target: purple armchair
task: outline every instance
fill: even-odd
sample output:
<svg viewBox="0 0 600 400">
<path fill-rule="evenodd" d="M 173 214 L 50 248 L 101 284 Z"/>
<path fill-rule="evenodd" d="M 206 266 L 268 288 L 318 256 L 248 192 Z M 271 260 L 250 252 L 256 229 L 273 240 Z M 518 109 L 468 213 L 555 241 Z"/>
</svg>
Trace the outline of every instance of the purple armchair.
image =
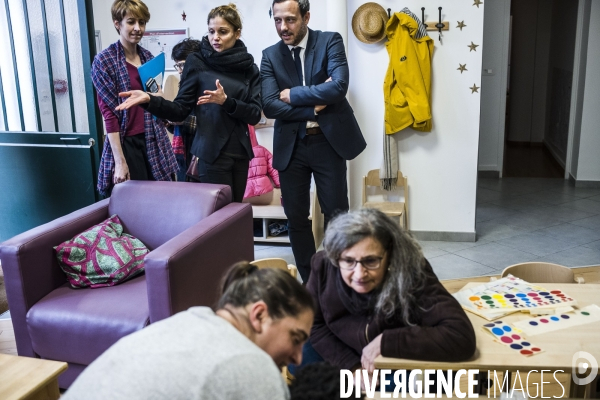
<svg viewBox="0 0 600 400">
<path fill-rule="evenodd" d="M 220 279 L 225 269 L 239 260 L 254 260 L 252 210 L 250 204 L 232 203 L 230 186 L 195 183 L 130 181 L 116 186 L 111 197 L 14 237 L 0 245 L 0 256 L 19 355 L 69 362 L 69 368 L 59 379 L 59 386 L 66 389 L 87 365 L 122 337 L 192 306 L 211 306 L 216 301 Z M 138 238 L 151 250 L 145 258 L 145 274 L 116 286 L 94 289 L 72 289 L 57 262 L 53 247 L 113 215 L 117 213 L 124 226 L 124 230 Z"/>
</svg>

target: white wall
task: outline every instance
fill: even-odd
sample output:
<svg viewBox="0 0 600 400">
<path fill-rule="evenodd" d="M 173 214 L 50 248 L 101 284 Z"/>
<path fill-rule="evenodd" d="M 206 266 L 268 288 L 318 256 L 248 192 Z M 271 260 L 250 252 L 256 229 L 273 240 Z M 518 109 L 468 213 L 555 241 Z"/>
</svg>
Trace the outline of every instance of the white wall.
<svg viewBox="0 0 600 400">
<path fill-rule="evenodd" d="M 444 33 L 443 44 L 439 43 L 437 32 L 430 32 L 431 37 L 435 39 L 432 74 L 432 95 L 433 131 L 428 133 L 418 132 L 408 128 L 395 135 L 398 143 L 401 171 L 408 177 L 410 196 L 409 222 L 411 230 L 421 231 L 474 233 L 475 224 L 475 205 L 480 104 L 480 93 L 471 94 L 470 88 L 474 84 L 481 86 L 481 65 L 484 6 L 474 7 L 472 2 L 443 2 L 442 19 L 450 21 L 450 30 Z M 367 149 L 355 160 L 350 163 L 350 175 L 355 182 L 369 170 L 379 168 L 382 160 L 383 122 L 384 111 L 382 85 L 388 62 L 388 56 L 383 42 L 372 45 L 362 44 L 351 33 L 349 39 L 350 99 L 359 123 L 368 143 Z M 390 0 L 383 0 L 378 3 L 395 11 L 407 6 L 414 14 L 421 15 L 420 7 L 426 7 L 426 21 L 437 20 L 439 1 L 423 0 L 408 0 L 401 3 Z M 348 0 L 348 21 L 351 22 L 353 13 L 365 1 L 359 0 Z M 355 184 L 351 191 L 351 203 L 354 208 L 360 204 L 360 185 Z M 468 46 L 472 41 L 481 46 L 474 52 L 469 52 Z M 457 22 L 464 20 L 467 27 L 461 31 L 456 28 Z M 460 64 L 466 63 L 468 71 L 462 74 L 457 69 Z"/>
<path fill-rule="evenodd" d="M 444 44 L 439 43 L 436 32 L 430 33 L 435 40 L 432 87 L 433 109 L 433 132 L 423 133 L 407 129 L 395 135 L 399 146 L 400 168 L 408 177 L 410 189 L 410 229 L 420 231 L 475 233 L 475 200 L 479 127 L 480 93 L 471 94 L 470 85 L 481 86 L 481 59 L 484 4 L 474 8 L 471 2 L 457 4 L 453 2 L 444 6 L 442 17 L 450 22 L 451 30 L 444 33 Z M 352 33 L 350 25 L 354 12 L 364 1 L 346 0 L 348 32 L 347 45 L 351 79 L 349 97 L 368 145 L 367 149 L 356 159 L 349 162 L 350 198 L 352 208 L 359 208 L 361 200 L 361 178 L 368 170 L 380 167 L 382 159 L 383 123 L 383 80 L 388 63 L 388 56 L 384 44 L 367 45 L 358 41 Z M 206 16 L 210 8 L 225 3 L 221 1 L 198 2 L 191 0 L 180 0 L 168 3 L 168 8 L 160 0 L 146 0 L 153 16 L 147 29 L 190 27 L 190 35 L 199 39 L 206 31 Z M 242 38 L 260 66 L 261 50 L 279 40 L 268 12 L 272 0 L 236 0 L 244 19 L 244 30 Z M 326 30 L 337 21 L 327 12 L 332 9 L 343 10 L 343 0 L 312 0 L 311 5 L 311 19 L 308 25 L 313 29 Z M 110 20 L 110 0 L 94 0 L 94 17 L 97 29 L 102 31 L 102 45 L 107 46 L 118 39 Z M 409 0 L 399 5 L 395 0 L 381 0 L 381 6 L 397 11 L 406 6 L 419 16 L 421 7 L 426 7 L 427 20 L 437 20 L 439 2 Z M 257 130 L 258 141 L 267 148 L 272 148 L 272 129 Z M 459 62 L 467 65 L 468 70 L 461 75 L 457 70 Z M 467 27 L 461 31 L 456 28 L 456 21 L 464 20 Z M 480 45 L 475 52 L 469 52 L 467 45 L 472 42 Z M 184 9 L 187 15 L 187 22 L 182 22 L 180 14 Z"/>
<path fill-rule="evenodd" d="M 600 111 L 600 46 L 597 45 L 600 40 L 600 1 L 591 1 L 588 43 L 587 52 L 585 87 L 580 136 L 579 139 L 579 152 L 578 163 L 576 171 L 576 176 L 577 181 L 595 181 L 600 182 L 600 161 L 598 155 L 600 152 Z"/>
<path fill-rule="evenodd" d="M 481 109 L 478 170 L 483 171 L 502 171 L 503 159 L 506 103 L 507 67 L 509 40 L 510 18 L 510 0 L 488 0 L 485 7 L 482 59 L 483 72 L 481 86 Z"/>
</svg>

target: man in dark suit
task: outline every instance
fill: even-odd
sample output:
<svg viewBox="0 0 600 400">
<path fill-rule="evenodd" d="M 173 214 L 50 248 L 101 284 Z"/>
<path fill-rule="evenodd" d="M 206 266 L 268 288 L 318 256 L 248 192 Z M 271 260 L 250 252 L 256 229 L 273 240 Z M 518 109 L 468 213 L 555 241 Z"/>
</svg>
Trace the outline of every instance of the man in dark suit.
<svg viewBox="0 0 600 400">
<path fill-rule="evenodd" d="M 290 240 L 297 266 L 303 281 L 307 282 L 310 272 L 310 260 L 315 251 L 314 239 L 309 219 L 311 175 L 314 175 L 319 203 L 324 214 L 325 224 L 338 212 L 344 212 L 349 209 L 346 173 L 346 161 L 355 158 L 367 146 L 346 97 L 349 81 L 349 72 L 342 38 L 338 33 L 315 31 L 308 28 L 310 4 L 308 0 L 274 0 L 272 6 L 275 25 L 281 41 L 263 51 L 261 66 L 261 91 L 264 115 L 274 119 L 273 166 L 279 171 L 284 209 L 287 217 Z"/>
</svg>

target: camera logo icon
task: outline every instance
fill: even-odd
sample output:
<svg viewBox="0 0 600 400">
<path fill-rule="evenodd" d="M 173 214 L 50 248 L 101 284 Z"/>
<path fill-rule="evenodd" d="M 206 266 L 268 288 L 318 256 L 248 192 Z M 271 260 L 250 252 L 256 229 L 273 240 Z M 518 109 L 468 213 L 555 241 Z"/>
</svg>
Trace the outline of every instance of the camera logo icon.
<svg viewBox="0 0 600 400">
<path fill-rule="evenodd" d="M 590 383 L 594 380 L 598 373 L 598 363 L 595 357 L 589 353 L 584 351 L 579 351 L 574 354 L 572 360 L 572 379 L 575 384 L 580 385 L 586 385 Z M 589 374 L 585 377 L 582 378 L 577 375 L 582 375 L 586 373 L 589 370 Z"/>
</svg>

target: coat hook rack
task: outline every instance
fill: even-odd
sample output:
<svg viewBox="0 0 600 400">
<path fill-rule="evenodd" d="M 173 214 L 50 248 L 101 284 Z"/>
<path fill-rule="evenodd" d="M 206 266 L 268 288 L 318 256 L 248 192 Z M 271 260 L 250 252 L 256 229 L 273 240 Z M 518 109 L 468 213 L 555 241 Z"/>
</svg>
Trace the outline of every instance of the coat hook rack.
<svg viewBox="0 0 600 400">
<path fill-rule="evenodd" d="M 422 22 L 426 27 L 426 31 L 438 31 L 440 35 L 440 41 L 441 39 L 441 31 L 449 31 L 449 21 L 441 21 L 441 13 L 442 7 L 438 7 L 439 13 L 439 22 L 425 22 L 425 7 L 421 7 L 422 15 Z M 391 17 L 391 8 L 387 9 L 389 19 Z"/>
</svg>

